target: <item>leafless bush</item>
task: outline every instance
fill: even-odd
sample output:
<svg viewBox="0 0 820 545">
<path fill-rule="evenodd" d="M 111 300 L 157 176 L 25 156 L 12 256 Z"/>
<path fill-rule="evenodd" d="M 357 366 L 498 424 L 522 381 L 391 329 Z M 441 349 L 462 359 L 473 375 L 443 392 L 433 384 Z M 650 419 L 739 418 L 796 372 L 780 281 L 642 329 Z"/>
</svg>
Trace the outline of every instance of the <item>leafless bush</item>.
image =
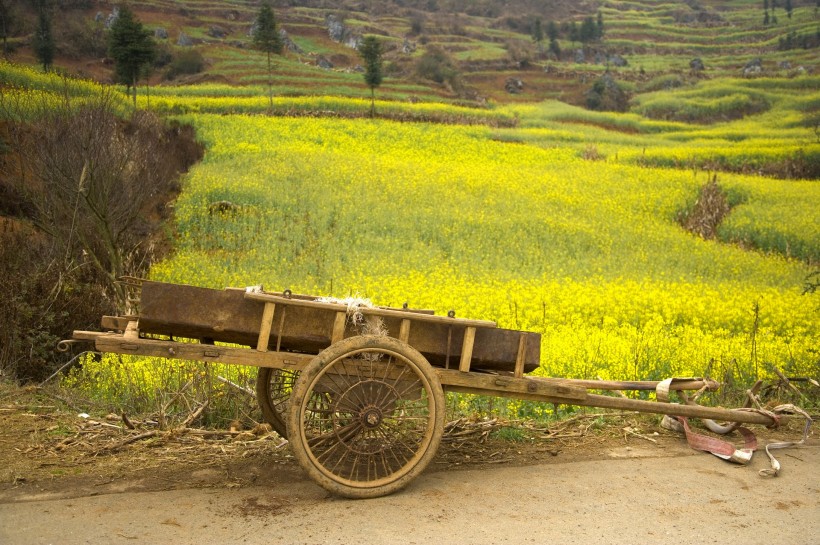
<svg viewBox="0 0 820 545">
<path fill-rule="evenodd" d="M 717 234 L 717 230 L 721 222 L 730 211 L 731 207 L 725 194 L 717 183 L 717 175 L 713 175 L 709 182 L 702 188 L 698 199 L 692 209 L 680 217 L 680 223 L 687 230 L 707 240 L 714 239 Z"/>
<path fill-rule="evenodd" d="M 150 112 L 135 112 L 127 122 L 118 116 L 112 95 L 104 93 L 76 107 L 68 98 L 56 107 L 44 100 L 27 119 L 15 118 L 12 98 L 0 94 L 0 137 L 5 146 L 0 156 L 0 195 L 9 197 L 0 208 L 0 357 L 0 372 L 25 380 L 40 380 L 62 363 L 54 351 L 55 341 L 70 335 L 72 329 L 92 328 L 103 313 L 129 311 L 125 288 L 118 280 L 123 275 L 143 275 L 165 240 L 159 226 L 167 216 L 165 203 L 176 196 L 178 174 L 202 155 L 201 146 L 194 141 L 191 127 L 168 126 Z"/>
</svg>

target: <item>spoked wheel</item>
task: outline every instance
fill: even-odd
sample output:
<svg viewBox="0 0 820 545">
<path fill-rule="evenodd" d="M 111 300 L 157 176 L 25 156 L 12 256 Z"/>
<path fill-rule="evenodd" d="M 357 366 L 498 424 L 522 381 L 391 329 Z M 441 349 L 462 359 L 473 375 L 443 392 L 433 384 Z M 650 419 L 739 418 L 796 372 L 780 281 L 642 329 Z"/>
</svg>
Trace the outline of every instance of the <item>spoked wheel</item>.
<svg viewBox="0 0 820 545">
<path fill-rule="evenodd" d="M 299 372 L 283 369 L 259 368 L 256 387 L 257 401 L 264 418 L 280 436 L 287 437 L 287 422 L 290 398 Z"/>
<path fill-rule="evenodd" d="M 406 344 L 389 337 L 359 336 L 337 342 L 322 352 L 305 367 L 295 385 L 289 418 L 290 440 L 295 457 L 312 478 L 329 491 L 350 498 L 366 498 L 386 495 L 403 488 L 425 468 L 435 455 L 443 433 L 444 417 L 444 395 L 437 377 L 429 364 L 419 352 Z"/>
</svg>

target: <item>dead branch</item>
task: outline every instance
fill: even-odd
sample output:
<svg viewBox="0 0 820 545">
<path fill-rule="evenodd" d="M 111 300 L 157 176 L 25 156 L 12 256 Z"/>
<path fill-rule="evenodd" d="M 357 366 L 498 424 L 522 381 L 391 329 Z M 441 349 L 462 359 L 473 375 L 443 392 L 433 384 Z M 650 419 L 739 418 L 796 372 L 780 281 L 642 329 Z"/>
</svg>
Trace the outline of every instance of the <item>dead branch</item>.
<svg viewBox="0 0 820 545">
<path fill-rule="evenodd" d="M 121 415 L 121 418 L 124 424 L 128 429 L 133 430 L 135 429 L 135 427 L 128 417 L 124 411 Z"/>
<path fill-rule="evenodd" d="M 209 404 L 209 400 L 206 400 L 193 412 L 188 416 L 178 428 L 181 429 L 188 428 L 192 422 L 194 422 L 202 413 Z"/>
<path fill-rule="evenodd" d="M 256 393 L 247 388 L 237 384 L 221 376 L 217 375 L 216 378 L 220 381 L 248 395 L 252 397 L 256 397 Z"/>
</svg>

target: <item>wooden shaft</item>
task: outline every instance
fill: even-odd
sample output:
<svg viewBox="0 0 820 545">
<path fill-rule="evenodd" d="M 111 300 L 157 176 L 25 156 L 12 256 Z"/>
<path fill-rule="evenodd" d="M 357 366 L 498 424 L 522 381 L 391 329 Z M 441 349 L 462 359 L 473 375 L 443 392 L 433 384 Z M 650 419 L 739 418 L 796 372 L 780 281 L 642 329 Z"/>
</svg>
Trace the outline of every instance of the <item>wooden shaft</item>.
<svg viewBox="0 0 820 545">
<path fill-rule="evenodd" d="M 588 394 L 583 400 L 573 400 L 571 404 L 595 407 L 625 410 L 631 410 L 650 413 L 728 421 L 770 426 L 776 423 L 771 418 L 761 413 L 748 411 L 727 409 L 718 407 L 708 407 L 696 405 L 682 405 L 641 400 L 592 394 Z"/>
<path fill-rule="evenodd" d="M 594 380 L 572 379 L 563 379 L 575 385 L 584 387 L 591 390 L 629 390 L 654 391 L 660 383 L 660 381 L 616 381 Z M 694 379 L 673 381 L 669 389 L 674 391 L 683 390 L 698 390 L 706 386 L 708 390 L 713 391 L 718 389 L 720 384 L 714 380 L 695 378 Z"/>
</svg>

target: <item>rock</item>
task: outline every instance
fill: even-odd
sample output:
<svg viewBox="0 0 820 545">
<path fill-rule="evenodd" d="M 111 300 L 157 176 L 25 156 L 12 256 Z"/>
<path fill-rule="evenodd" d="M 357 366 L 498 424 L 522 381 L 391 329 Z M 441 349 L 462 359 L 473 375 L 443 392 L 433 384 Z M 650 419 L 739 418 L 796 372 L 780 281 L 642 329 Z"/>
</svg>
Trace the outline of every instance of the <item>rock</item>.
<svg viewBox="0 0 820 545">
<path fill-rule="evenodd" d="M 208 28 L 207 34 L 213 38 L 222 39 L 226 37 L 228 33 L 226 30 L 218 26 L 215 25 Z"/>
<path fill-rule="evenodd" d="M 107 18 L 105 22 L 105 28 L 110 29 L 113 24 L 117 19 L 119 15 L 119 7 L 115 6 L 112 11 Z"/>
<path fill-rule="evenodd" d="M 694 58 L 690 61 L 689 65 L 691 70 L 696 71 L 701 71 L 705 70 L 705 66 L 701 58 L 697 57 L 699 58 Z"/>
<path fill-rule="evenodd" d="M 513 94 L 517 94 L 523 91 L 524 87 L 524 82 L 520 79 L 511 77 L 506 80 L 505 85 L 505 89 L 508 93 Z"/>
<path fill-rule="evenodd" d="M 353 49 L 358 49 L 362 39 L 361 35 L 356 35 L 332 14 L 327 15 L 325 20 L 329 36 L 332 40 L 345 45 Z"/>
<path fill-rule="evenodd" d="M 348 47 L 352 49 L 358 49 L 362 42 L 362 37 L 358 35 L 352 35 L 352 34 L 345 39 L 344 44 Z"/>
<path fill-rule="evenodd" d="M 585 55 L 583 49 L 576 49 L 574 53 L 574 59 L 576 64 L 580 64 L 585 62 Z"/>
<path fill-rule="evenodd" d="M 279 30 L 279 34 L 283 44 L 286 49 L 295 53 L 300 54 L 304 54 L 304 51 L 290 38 L 288 34 L 285 30 L 280 28 Z"/>
<path fill-rule="evenodd" d="M 180 31 L 177 43 L 178 46 L 187 47 L 193 46 L 193 40 L 187 35 L 184 32 Z"/>
<path fill-rule="evenodd" d="M 744 68 L 762 68 L 762 59 L 758 57 L 751 60 L 747 62 Z"/>
<path fill-rule="evenodd" d="M 606 60 L 604 55 L 600 52 L 596 52 L 594 58 L 594 63 L 597 64 L 604 64 Z"/>
<path fill-rule="evenodd" d="M 96 14 L 94 19 L 95 23 L 99 23 L 104 21 L 105 17 L 104 13 L 102 11 L 98 11 Z"/>
<path fill-rule="evenodd" d="M 336 16 L 330 14 L 327 15 L 325 20 L 329 35 L 330 39 L 337 42 L 341 42 L 344 38 L 346 29 L 343 23 L 336 18 Z"/>
<path fill-rule="evenodd" d="M 323 56 L 319 56 L 317 60 L 317 66 L 324 69 L 328 70 L 333 68 L 334 66 L 327 58 Z"/>
<path fill-rule="evenodd" d="M 792 66 L 791 62 L 786 60 L 787 61 L 780 61 L 778 64 L 778 68 L 788 70 L 792 68 Z"/>
<path fill-rule="evenodd" d="M 751 60 L 747 62 L 743 69 L 743 75 L 746 76 L 760 74 L 762 71 L 762 61 L 759 57 Z"/>
<path fill-rule="evenodd" d="M 415 52 L 416 50 L 416 44 L 405 38 L 403 42 L 402 48 L 402 52 L 405 54 L 411 54 Z"/>
<path fill-rule="evenodd" d="M 247 33 L 248 38 L 249 37 L 252 37 L 256 31 L 258 25 L 255 21 L 250 27 Z"/>
<path fill-rule="evenodd" d="M 628 65 L 627 60 L 621 56 L 617 54 L 612 55 L 608 58 L 608 62 L 612 65 L 618 67 L 624 67 Z"/>
<path fill-rule="evenodd" d="M 159 27 L 154 30 L 154 37 L 158 39 L 168 39 L 169 36 L 167 30 L 161 27 Z"/>
</svg>

